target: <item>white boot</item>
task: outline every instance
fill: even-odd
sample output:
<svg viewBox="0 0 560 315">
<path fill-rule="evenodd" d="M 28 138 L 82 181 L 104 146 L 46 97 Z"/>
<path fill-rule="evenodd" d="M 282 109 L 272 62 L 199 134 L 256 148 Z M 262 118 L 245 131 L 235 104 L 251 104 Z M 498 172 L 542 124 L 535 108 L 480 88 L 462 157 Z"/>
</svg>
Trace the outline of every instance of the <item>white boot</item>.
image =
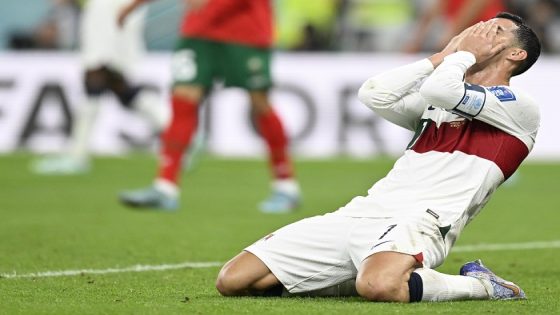
<svg viewBox="0 0 560 315">
<path fill-rule="evenodd" d="M 42 158 L 36 161 L 32 165 L 32 170 L 38 174 L 49 175 L 71 175 L 84 173 L 89 171 L 89 143 L 92 131 L 99 112 L 100 104 L 101 106 L 99 97 L 88 97 L 86 100 L 76 112 L 73 125 L 69 146 L 62 155 L 52 156 Z"/>
</svg>

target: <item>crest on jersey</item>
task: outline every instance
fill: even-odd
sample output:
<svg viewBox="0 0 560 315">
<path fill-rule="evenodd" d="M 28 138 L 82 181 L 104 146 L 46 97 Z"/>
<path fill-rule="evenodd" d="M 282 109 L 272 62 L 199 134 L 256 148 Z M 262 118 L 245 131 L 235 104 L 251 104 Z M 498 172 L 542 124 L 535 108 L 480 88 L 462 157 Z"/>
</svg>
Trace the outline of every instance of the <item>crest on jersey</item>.
<svg viewBox="0 0 560 315">
<path fill-rule="evenodd" d="M 451 128 L 458 128 L 462 127 L 465 123 L 465 120 L 457 120 L 455 121 L 451 121 L 449 124 Z"/>
<path fill-rule="evenodd" d="M 494 86 L 488 88 L 489 91 L 496 96 L 499 100 L 503 102 L 512 101 L 516 100 L 516 98 L 514 94 L 511 90 L 504 86 Z"/>
</svg>

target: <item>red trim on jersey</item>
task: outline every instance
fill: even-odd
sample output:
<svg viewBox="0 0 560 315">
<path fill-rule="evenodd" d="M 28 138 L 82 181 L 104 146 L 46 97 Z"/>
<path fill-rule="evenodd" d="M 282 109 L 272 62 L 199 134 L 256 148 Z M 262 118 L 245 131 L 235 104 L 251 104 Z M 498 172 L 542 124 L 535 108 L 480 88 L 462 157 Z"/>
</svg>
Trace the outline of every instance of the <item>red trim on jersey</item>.
<svg viewBox="0 0 560 315">
<path fill-rule="evenodd" d="M 423 264 L 424 256 L 423 258 L 423 253 L 421 252 L 415 255 L 412 256 L 416 259 L 416 260 L 418 263 Z"/>
<path fill-rule="evenodd" d="M 443 122 L 438 128 L 433 120 L 416 142 L 411 149 L 418 153 L 425 153 L 430 151 L 445 152 L 451 153 L 455 151 L 459 151 L 470 155 L 474 155 L 494 162 L 502 171 L 506 179 L 512 175 L 529 153 L 527 146 L 519 139 L 493 126 L 478 120 L 462 120 L 464 121 Z"/>
<path fill-rule="evenodd" d="M 207 4 L 197 10 L 188 11 L 184 17 L 181 27 L 181 34 L 186 37 L 191 37 L 240 44 L 257 47 L 267 48 L 271 47 L 273 39 L 273 23 L 272 10 L 270 0 L 208 0 Z"/>
</svg>

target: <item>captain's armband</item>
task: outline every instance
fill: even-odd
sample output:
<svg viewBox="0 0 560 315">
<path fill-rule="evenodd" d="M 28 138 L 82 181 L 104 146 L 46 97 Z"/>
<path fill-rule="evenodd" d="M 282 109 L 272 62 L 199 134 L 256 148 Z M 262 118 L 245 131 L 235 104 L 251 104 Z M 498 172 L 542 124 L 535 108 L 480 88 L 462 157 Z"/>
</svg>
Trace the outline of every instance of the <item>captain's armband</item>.
<svg viewBox="0 0 560 315">
<path fill-rule="evenodd" d="M 468 119 L 472 119 L 478 115 L 482 110 L 485 104 L 486 98 L 486 93 L 485 89 L 481 86 L 465 83 L 465 93 L 463 97 L 459 103 L 452 109 L 452 112 L 460 116 L 464 117 Z"/>
</svg>

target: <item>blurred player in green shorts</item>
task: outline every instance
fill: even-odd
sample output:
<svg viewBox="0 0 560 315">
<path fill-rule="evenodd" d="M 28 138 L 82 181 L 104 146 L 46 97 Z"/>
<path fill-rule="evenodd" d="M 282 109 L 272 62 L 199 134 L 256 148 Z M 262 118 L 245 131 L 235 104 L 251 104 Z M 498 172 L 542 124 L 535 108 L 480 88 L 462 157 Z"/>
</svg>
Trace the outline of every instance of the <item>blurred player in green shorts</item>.
<svg viewBox="0 0 560 315">
<path fill-rule="evenodd" d="M 181 27 L 182 38 L 178 43 L 172 61 L 173 88 L 172 93 L 172 121 L 162 136 L 162 145 L 158 175 L 152 186 L 139 190 L 123 192 L 119 199 L 126 205 L 145 208 L 174 209 L 178 207 L 179 191 L 178 186 L 183 154 L 191 142 L 196 131 L 198 123 L 198 106 L 210 90 L 215 80 L 223 80 L 226 86 L 243 88 L 248 91 L 257 126 L 268 147 L 273 180 L 271 196 L 260 204 L 260 210 L 269 213 L 289 212 L 297 207 L 300 201 L 300 191 L 288 152 L 288 141 L 282 123 L 269 102 L 268 91 L 272 85 L 270 73 L 270 59 L 272 40 L 272 8 L 269 0 L 185 0 L 188 8 Z M 135 0 L 120 13 L 119 22 L 123 23 L 129 13 L 133 12 L 136 8 L 149 0 Z"/>
</svg>

